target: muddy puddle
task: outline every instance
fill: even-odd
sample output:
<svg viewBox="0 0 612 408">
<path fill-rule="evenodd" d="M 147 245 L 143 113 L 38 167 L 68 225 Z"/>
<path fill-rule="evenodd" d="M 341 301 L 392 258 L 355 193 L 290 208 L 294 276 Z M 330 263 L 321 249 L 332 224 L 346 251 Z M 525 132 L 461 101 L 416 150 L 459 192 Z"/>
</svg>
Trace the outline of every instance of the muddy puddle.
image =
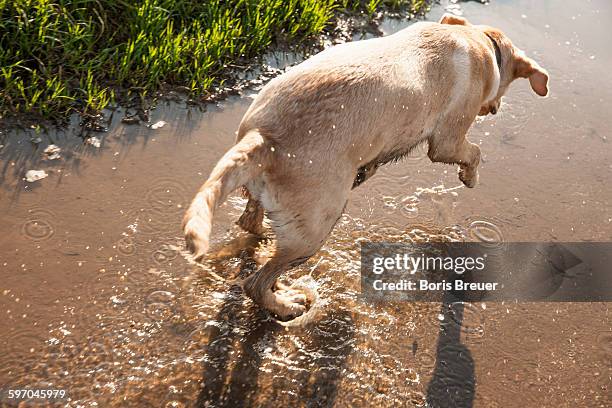
<svg viewBox="0 0 612 408">
<path fill-rule="evenodd" d="M 364 240 L 409 241 L 445 240 L 522 241 L 612 241 L 612 154 L 609 129 L 612 94 L 611 54 L 608 40 L 612 9 L 610 1 L 569 2 L 516 0 L 508 1 L 445 3 L 434 8 L 427 18 L 436 21 L 446 8 L 462 14 L 471 20 L 497 26 L 550 71 L 552 95 L 538 100 L 525 81 L 514 84 L 499 115 L 476 122 L 469 139 L 481 145 L 480 185 L 470 191 L 460 186 L 454 167 L 430 163 L 422 148 L 401 163 L 388 166 L 352 193 L 350 204 L 322 250 L 287 277 L 316 280 L 320 309 L 310 325 L 286 328 L 253 305 L 231 281 L 257 267 L 269 251 L 270 242 L 253 240 L 234 225 L 245 203 L 235 195 L 216 214 L 213 238 L 216 255 L 199 267 L 187 261 L 179 226 L 183 211 L 222 153 L 232 144 L 236 128 L 256 89 L 201 110 L 164 102 L 151 112 L 151 123 L 167 122 L 158 128 L 120 123 L 121 112 L 115 113 L 109 132 L 90 134 L 100 139 L 100 145 L 82 143 L 76 119 L 69 129 L 49 136 L 62 149 L 57 160 L 42 159 L 46 140 L 36 149 L 23 134 L 2 135 L 0 158 L 0 314 L 0 388 L 61 388 L 70 396 L 61 405 L 91 407 L 291 406 L 355 406 L 510 407 L 610 407 L 612 332 L 609 304 L 603 303 L 416 303 L 370 304 L 359 299 L 359 243 Z M 22 180 L 29 169 L 45 170 L 47 177 L 32 184 Z M 408 23 L 387 19 L 381 27 L 385 35 L 402 28 Z"/>
</svg>

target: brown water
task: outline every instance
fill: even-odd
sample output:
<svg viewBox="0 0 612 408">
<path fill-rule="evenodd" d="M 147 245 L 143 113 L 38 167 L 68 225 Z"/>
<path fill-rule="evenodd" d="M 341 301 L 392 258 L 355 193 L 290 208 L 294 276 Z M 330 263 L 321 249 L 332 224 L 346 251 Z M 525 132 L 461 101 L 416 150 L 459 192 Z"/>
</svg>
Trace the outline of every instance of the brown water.
<svg viewBox="0 0 612 408">
<path fill-rule="evenodd" d="M 311 274 L 319 292 L 318 312 L 308 326 L 283 327 L 243 297 L 230 280 L 255 268 L 267 252 L 268 242 L 254 242 L 233 225 L 245 202 L 235 196 L 217 213 L 213 241 L 218 254 L 202 266 L 190 264 L 184 255 L 179 219 L 193 195 L 222 153 L 233 143 L 235 130 L 256 89 L 203 111 L 174 104 L 161 104 L 152 113 L 152 123 L 162 119 L 169 124 L 157 129 L 119 123 L 123 112 L 115 113 L 109 133 L 92 134 L 102 139 L 100 149 L 82 143 L 76 121 L 66 132 L 50 135 L 62 149 L 62 160 L 44 161 L 27 134 L 10 134 L 1 141 L 0 252 L 0 387 L 65 388 L 70 396 L 67 406 L 181 407 L 186 406 L 424 406 L 426 399 L 431 407 L 610 407 L 612 364 L 612 325 L 608 303 L 456 304 L 372 304 L 359 300 L 359 242 L 363 240 L 420 241 L 431 239 L 517 241 L 612 241 L 612 153 L 610 145 L 612 62 L 608 25 L 612 20 L 612 3 L 606 0 L 578 1 L 495 1 L 487 7 L 474 2 L 436 6 L 427 19 L 437 20 L 446 7 L 462 12 L 471 20 L 497 26 L 550 71 L 552 94 L 548 99 L 537 99 L 526 81 L 514 84 L 499 115 L 475 123 L 469 137 L 481 145 L 484 159 L 480 169 L 480 185 L 470 190 L 461 187 L 453 167 L 430 163 L 421 149 L 402 163 L 386 167 L 352 194 L 349 207 L 322 250 L 290 274 L 291 279 Z M 21 180 L 28 169 L 45 169 L 50 177 L 31 184 Z M 390 19 L 382 27 L 387 34 L 407 25 Z"/>
</svg>

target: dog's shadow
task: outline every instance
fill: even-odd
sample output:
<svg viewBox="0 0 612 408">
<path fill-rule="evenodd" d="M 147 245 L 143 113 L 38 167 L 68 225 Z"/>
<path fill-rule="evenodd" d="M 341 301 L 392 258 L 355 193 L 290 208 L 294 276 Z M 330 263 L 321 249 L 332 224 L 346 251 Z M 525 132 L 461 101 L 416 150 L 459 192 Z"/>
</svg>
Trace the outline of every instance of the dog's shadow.
<svg viewBox="0 0 612 408">
<path fill-rule="evenodd" d="M 228 292 L 221 308 L 215 320 L 218 324 L 212 329 L 206 349 L 202 379 L 203 386 L 198 396 L 196 407 L 231 407 L 250 406 L 256 395 L 261 362 L 261 350 L 257 349 L 258 344 L 266 343 L 268 348 L 274 345 L 275 336 L 279 329 L 278 324 L 266 318 L 264 311 L 256 312 L 252 315 L 248 314 L 249 321 L 244 331 L 244 307 L 242 299 L 243 295 L 240 286 L 234 285 Z"/>
<path fill-rule="evenodd" d="M 201 389 L 196 402 L 196 407 L 231 407 L 276 406 L 287 400 L 287 388 L 282 384 L 259 387 L 265 350 L 273 352 L 281 337 L 287 335 L 285 328 L 264 311 L 253 305 L 246 308 L 242 289 L 237 285 L 232 285 L 228 290 L 211 330 L 205 350 Z M 331 407 L 335 404 L 341 379 L 341 372 L 346 366 L 355 341 L 355 326 L 351 312 L 335 309 L 307 328 L 291 328 L 289 335 L 300 337 L 302 359 L 297 370 L 292 370 L 283 381 L 300 385 L 296 397 L 302 406 L 311 407 Z M 475 377 L 474 362 L 470 352 L 460 339 L 464 307 L 451 293 L 447 291 L 442 302 L 441 313 L 444 317 L 438 341 L 433 376 L 427 388 L 427 402 L 429 406 L 443 408 L 449 407 L 466 408 L 472 407 L 475 394 Z M 253 271 L 252 259 L 250 265 L 240 269 Z"/>
<path fill-rule="evenodd" d="M 461 342 L 460 338 L 464 315 L 464 303 L 458 302 L 451 292 L 445 292 L 441 308 L 442 323 L 436 350 L 436 361 L 432 378 L 427 389 L 427 402 L 428 406 L 439 408 L 469 408 L 473 406 L 476 385 L 474 363 L 470 350 Z"/>
<path fill-rule="evenodd" d="M 330 407 L 335 404 L 341 373 L 352 350 L 355 334 L 354 322 L 349 312 L 335 311 L 304 328 L 290 328 L 289 332 L 266 312 L 254 305 L 246 306 L 244 294 L 238 285 L 233 285 L 227 292 L 222 305 L 215 319 L 216 324 L 212 326 L 205 350 L 202 379 L 202 387 L 196 402 L 196 407 L 230 407 L 275 406 L 280 401 L 287 400 L 286 388 L 281 386 L 259 387 L 260 377 L 266 367 L 262 367 L 266 352 L 274 353 L 281 336 L 298 336 L 305 350 L 300 350 L 299 370 L 291 371 L 287 380 L 299 385 L 299 397 L 302 405 L 310 407 Z M 253 271 L 253 263 L 247 261 L 244 269 Z"/>
</svg>

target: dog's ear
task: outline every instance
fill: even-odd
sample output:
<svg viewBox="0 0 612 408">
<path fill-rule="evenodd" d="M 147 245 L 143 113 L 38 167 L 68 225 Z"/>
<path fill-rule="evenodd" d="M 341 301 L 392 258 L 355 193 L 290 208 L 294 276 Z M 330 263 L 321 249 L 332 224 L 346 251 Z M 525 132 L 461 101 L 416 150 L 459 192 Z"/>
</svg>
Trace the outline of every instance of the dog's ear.
<svg viewBox="0 0 612 408">
<path fill-rule="evenodd" d="M 465 18 L 454 15 L 449 13 L 445 13 L 442 17 L 439 22 L 441 24 L 458 25 L 462 25 L 467 26 L 471 25 Z"/>
<path fill-rule="evenodd" d="M 548 83 L 549 77 L 547 71 L 541 67 L 537 62 L 526 56 L 521 52 L 516 55 L 515 76 L 517 78 L 528 78 L 533 91 L 540 96 L 547 96 L 548 92 Z"/>
</svg>

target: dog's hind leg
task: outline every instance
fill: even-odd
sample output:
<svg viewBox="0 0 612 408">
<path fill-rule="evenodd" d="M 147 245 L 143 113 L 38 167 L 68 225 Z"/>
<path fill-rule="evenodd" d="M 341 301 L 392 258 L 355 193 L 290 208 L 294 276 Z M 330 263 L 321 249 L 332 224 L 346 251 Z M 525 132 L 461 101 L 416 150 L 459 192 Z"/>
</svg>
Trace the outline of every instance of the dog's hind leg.
<svg viewBox="0 0 612 408">
<path fill-rule="evenodd" d="M 277 278 L 283 273 L 292 267 L 297 265 L 308 259 L 309 255 L 298 255 L 300 252 L 289 252 L 285 249 L 278 249 L 275 255 L 253 275 L 246 279 L 243 286 L 245 292 L 255 303 L 275 314 L 284 320 L 289 320 L 298 316 L 304 313 L 306 309 L 306 297 L 303 293 L 295 292 L 289 296 L 289 291 L 273 291 Z"/>
<path fill-rule="evenodd" d="M 350 180 L 346 182 L 345 189 L 341 190 L 334 186 L 335 190 L 321 189 L 321 191 L 311 191 L 288 189 L 283 191 L 279 196 L 280 201 L 271 205 L 275 208 L 268 209 L 274 232 L 276 236 L 276 251 L 269 261 L 254 274 L 245 280 L 244 287 L 245 293 L 260 305 L 285 320 L 299 316 L 306 311 L 306 296 L 298 290 L 273 290 L 277 279 L 284 272 L 306 261 L 320 249 L 341 214 L 351 187 Z M 324 197 L 330 191 L 335 191 L 334 197 L 328 197 L 324 200 L 312 200 L 312 197 Z"/>
</svg>

